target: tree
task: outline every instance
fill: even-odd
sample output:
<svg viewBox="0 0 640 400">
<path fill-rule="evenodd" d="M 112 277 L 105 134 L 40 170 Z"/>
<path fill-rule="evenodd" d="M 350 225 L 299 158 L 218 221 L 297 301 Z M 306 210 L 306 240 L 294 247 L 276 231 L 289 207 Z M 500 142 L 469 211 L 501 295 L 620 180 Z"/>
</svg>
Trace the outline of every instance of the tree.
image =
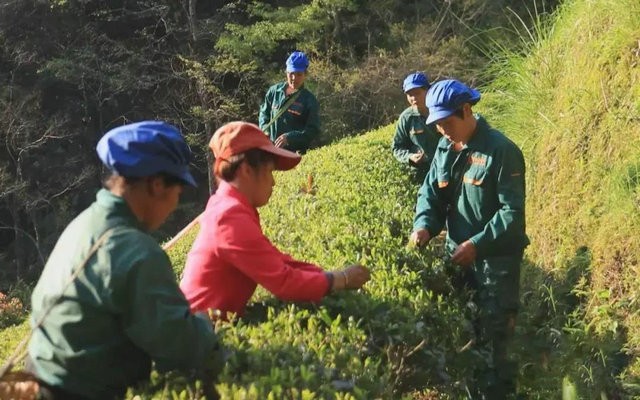
<svg viewBox="0 0 640 400">
<path fill-rule="evenodd" d="M 197 24 L 193 0 L 191 12 L 175 2 L 129 1 L 102 2 L 95 0 L 61 1 L 51 4 L 35 1 L 13 1 L 2 6 L 0 17 L 0 78 L 2 82 L 0 101 L 4 116 L 0 122 L 0 137 L 5 145 L 0 150 L 0 223 L 4 236 L 0 250 L 13 260 L 12 277 L 24 277 L 38 273 L 38 268 L 27 268 L 37 260 L 37 252 L 47 255 L 61 230 L 71 218 L 90 203 L 101 179 L 101 169 L 94 148 L 102 133 L 119 124 L 142 119 L 163 119 L 180 126 L 197 153 L 196 169 L 204 172 L 206 167 L 202 165 L 206 140 L 213 126 L 237 111 L 231 96 L 227 96 L 216 86 L 223 78 L 210 74 L 209 55 L 197 46 L 215 36 L 206 30 L 215 24 L 208 21 Z M 213 14 L 206 7 L 201 12 Z"/>
</svg>

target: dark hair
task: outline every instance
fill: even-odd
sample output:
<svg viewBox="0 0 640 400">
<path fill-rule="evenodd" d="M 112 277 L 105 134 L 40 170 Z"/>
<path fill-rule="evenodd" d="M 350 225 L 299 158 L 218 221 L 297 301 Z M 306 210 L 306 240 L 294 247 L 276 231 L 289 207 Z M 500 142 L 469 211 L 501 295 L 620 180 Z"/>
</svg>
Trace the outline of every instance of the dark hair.
<svg viewBox="0 0 640 400">
<path fill-rule="evenodd" d="M 464 104 L 466 104 L 467 103 L 463 103 L 459 105 L 451 115 L 453 115 L 461 119 L 464 119 Z"/>
<path fill-rule="evenodd" d="M 452 114 L 452 115 L 457 117 L 461 119 L 464 119 L 464 110 L 461 106 L 460 108 L 457 108 Z"/>
<path fill-rule="evenodd" d="M 116 182 L 117 178 L 122 178 L 127 185 L 132 185 L 142 181 L 148 178 L 153 178 L 157 177 L 162 178 L 165 186 L 186 185 L 186 182 L 179 178 L 169 174 L 162 172 L 152 175 L 148 177 L 138 177 L 122 176 L 115 173 L 111 171 L 109 171 L 107 176 L 103 180 L 103 185 L 108 189 L 112 189 Z"/>
<path fill-rule="evenodd" d="M 231 156 L 228 160 L 222 159 L 219 162 L 219 166 L 216 172 L 223 180 L 229 182 L 234 180 L 238 169 L 241 164 L 246 161 L 251 168 L 255 170 L 259 169 L 264 165 L 275 162 L 276 156 L 271 153 L 255 148 L 253 148 L 237 155 Z"/>
<path fill-rule="evenodd" d="M 163 172 L 160 173 L 156 175 L 160 177 L 163 179 L 165 186 L 185 185 L 189 184 L 180 178 Z"/>
</svg>

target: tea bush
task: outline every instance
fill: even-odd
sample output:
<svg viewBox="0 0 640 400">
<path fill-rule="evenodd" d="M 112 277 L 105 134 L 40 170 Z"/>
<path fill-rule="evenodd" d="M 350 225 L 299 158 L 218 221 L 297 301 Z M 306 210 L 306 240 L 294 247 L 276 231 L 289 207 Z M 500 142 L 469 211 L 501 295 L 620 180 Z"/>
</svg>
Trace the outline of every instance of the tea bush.
<svg viewBox="0 0 640 400">
<path fill-rule="evenodd" d="M 223 340 L 229 351 L 228 361 L 217 387 L 223 398 L 236 399 L 294 398 L 315 399 L 345 399 L 400 398 L 417 392 L 440 393 L 440 398 L 462 392 L 470 361 L 483 355 L 475 349 L 460 351 L 472 338 L 471 320 L 474 307 L 466 307 L 466 296 L 452 294 L 447 275 L 447 266 L 438 255 L 439 247 L 419 251 L 406 246 L 411 227 L 417 187 L 406 170 L 393 159 L 390 150 L 392 127 L 387 127 L 356 138 L 344 140 L 332 146 L 309 152 L 296 170 L 276 174 L 277 183 L 270 204 L 260 210 L 264 231 L 280 249 L 300 258 L 331 269 L 354 263 L 366 264 L 372 271 L 372 280 L 361 291 L 331 294 L 318 305 L 282 303 L 263 290 L 257 292 L 243 319 L 220 327 Z M 187 385 L 183 379 L 156 376 L 151 384 L 130 392 L 145 399 L 161 392 L 173 392 L 175 396 L 192 396 L 197 393 L 195 385 Z M 179 275 L 193 237 L 193 232 L 169 252 Z"/>
<path fill-rule="evenodd" d="M 282 250 L 331 270 L 352 263 L 360 263 L 372 269 L 372 280 L 360 291 L 331 294 L 318 305 L 282 303 L 263 290 L 258 290 L 244 318 L 217 326 L 228 351 L 227 362 L 217 383 L 217 390 L 226 399 L 341 399 L 404 398 L 420 393 L 423 398 L 455 396 L 463 391 L 469 365 L 482 357 L 482 351 L 468 346 L 473 337 L 470 321 L 474 316 L 474 307 L 467 307 L 467 295 L 453 293 L 448 280 L 448 267 L 439 255 L 440 249 L 437 244 L 425 251 L 407 247 L 407 239 L 410 232 L 417 188 L 408 171 L 396 163 L 390 152 L 391 126 L 359 137 L 347 139 L 329 147 L 311 151 L 294 171 L 276 174 L 277 183 L 270 204 L 260 210 L 264 231 Z M 176 373 L 162 374 L 154 372 L 149 383 L 129 390 L 127 397 L 149 398 L 200 398 L 200 382 Z M 0 331 L 0 355 L 4 360 L 28 329 L 27 321 Z M 175 245 L 169 252 L 178 277 L 196 233 L 195 229 Z M 21 307 L 13 323 L 19 323 L 26 313 Z M 3 318 L 12 318 L 12 313 L 3 313 Z M 6 303 L 13 310 L 15 301 Z"/>
<path fill-rule="evenodd" d="M 27 320 L 18 325 L 13 325 L 0 330 L 0 363 L 4 363 L 13 353 L 16 347 L 29 332 L 29 324 Z"/>
</svg>

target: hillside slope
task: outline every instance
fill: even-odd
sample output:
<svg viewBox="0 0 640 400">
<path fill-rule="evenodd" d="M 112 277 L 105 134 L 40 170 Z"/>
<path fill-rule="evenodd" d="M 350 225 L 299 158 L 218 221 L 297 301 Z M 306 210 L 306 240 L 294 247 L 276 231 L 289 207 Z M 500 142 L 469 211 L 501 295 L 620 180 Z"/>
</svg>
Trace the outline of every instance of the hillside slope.
<svg viewBox="0 0 640 400">
<path fill-rule="evenodd" d="M 541 28 L 526 49 L 527 55 L 507 54 L 494 62 L 500 78 L 487 88 L 478 109 L 524 149 L 528 170 L 528 231 L 532 243 L 527 251 L 522 282 L 522 309 L 518 321 L 515 353 L 519 360 L 520 390 L 533 399 L 558 398 L 564 381 L 574 384 L 580 398 L 640 398 L 640 241 L 640 51 L 640 3 L 636 0 L 572 0 L 565 3 L 548 29 Z M 259 290 L 244 321 L 221 327 L 230 355 L 218 387 L 224 398 L 339 398 L 460 398 L 470 363 L 482 362 L 482 349 L 467 349 L 473 312 L 464 296 L 452 296 L 446 278 L 447 266 L 438 255 L 438 245 L 422 252 L 406 248 L 417 187 L 391 157 L 389 146 L 392 126 L 310 152 L 296 170 L 278 175 L 272 202 L 260 211 L 266 234 L 283 250 L 331 269 L 359 261 L 373 269 L 373 279 L 362 292 L 332 295 L 319 305 L 286 305 Z M 151 385 L 130 391 L 148 399 L 166 391 L 194 398 L 179 377 L 154 375 Z M 179 274 L 193 235 L 183 240 L 169 253 Z M 0 338 L 9 339 L 24 333 L 25 324 L 2 331 Z M 6 355 L 10 343 L 0 339 L 0 354 Z"/>
<path fill-rule="evenodd" d="M 463 387 L 457 383 L 466 379 L 471 358 L 482 357 L 481 350 L 458 352 L 471 338 L 470 322 L 473 310 L 465 308 L 465 297 L 452 295 L 445 274 L 446 264 L 432 252 L 439 248 L 419 251 L 407 247 L 418 186 L 392 156 L 390 146 L 393 127 L 386 128 L 309 152 L 295 170 L 276 174 L 276 185 L 270 203 L 259 210 L 264 231 L 280 249 L 297 257 L 331 269 L 354 263 L 362 263 L 372 270 L 372 279 L 361 292 L 331 294 L 317 306 L 305 304 L 290 305 L 278 301 L 261 289 L 257 292 L 245 318 L 237 325 L 223 327 L 225 342 L 231 350 L 230 362 L 223 372 L 219 388 L 224 398 L 318 398 L 397 399 L 415 392 L 425 394 L 437 389 L 442 395 L 460 393 Z M 181 241 L 169 252 L 179 274 L 194 234 Z"/>
<path fill-rule="evenodd" d="M 551 359 L 568 361 L 561 352 L 577 351 L 581 359 L 578 363 L 558 363 L 554 387 L 558 387 L 563 375 L 568 375 L 581 386 L 585 398 L 618 391 L 624 395 L 640 395 L 640 314 L 638 310 L 640 306 L 640 169 L 640 3 L 636 0 L 576 0 L 564 2 L 551 29 L 540 29 L 535 40 L 528 44 L 526 58 L 510 54 L 496 60 L 494 67 L 501 77 L 491 85 L 489 97 L 483 106 L 493 123 L 514 138 L 523 148 L 528 166 L 528 231 L 532 243 L 526 254 L 533 264 L 524 280 L 537 295 L 537 301 L 531 299 L 530 320 L 537 328 L 555 326 L 559 331 L 544 339 Z"/>
</svg>

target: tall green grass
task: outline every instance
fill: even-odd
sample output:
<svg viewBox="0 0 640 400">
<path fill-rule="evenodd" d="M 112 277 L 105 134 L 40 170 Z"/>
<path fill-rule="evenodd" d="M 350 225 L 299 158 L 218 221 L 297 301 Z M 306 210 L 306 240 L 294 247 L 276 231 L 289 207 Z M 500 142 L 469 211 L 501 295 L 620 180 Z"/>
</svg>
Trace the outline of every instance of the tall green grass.
<svg viewBox="0 0 640 400">
<path fill-rule="evenodd" d="M 640 2 L 633 0 L 570 0 L 558 9 L 552 23 L 527 33 L 524 48 L 527 54 L 502 52 L 496 58 L 490 73 L 498 77 L 491 85 L 483 110 L 495 125 L 517 141 L 524 150 L 528 169 L 528 232 L 532 242 L 526 254 L 534 264 L 525 275 L 525 282 L 534 282 L 541 286 L 529 288 L 537 293 L 536 307 L 559 303 L 560 314 L 554 313 L 553 306 L 544 311 L 529 309 L 529 322 L 559 329 L 557 337 L 545 340 L 552 361 L 571 374 L 585 397 L 609 393 L 640 395 L 637 385 L 640 380 L 640 319 L 638 315 L 640 284 L 640 217 L 639 213 L 640 105 Z M 559 387 L 563 375 L 560 371 L 552 386 Z M 551 302 L 548 288 L 555 288 L 556 298 Z M 583 356 L 583 361 L 572 362 L 571 357 Z"/>
</svg>

